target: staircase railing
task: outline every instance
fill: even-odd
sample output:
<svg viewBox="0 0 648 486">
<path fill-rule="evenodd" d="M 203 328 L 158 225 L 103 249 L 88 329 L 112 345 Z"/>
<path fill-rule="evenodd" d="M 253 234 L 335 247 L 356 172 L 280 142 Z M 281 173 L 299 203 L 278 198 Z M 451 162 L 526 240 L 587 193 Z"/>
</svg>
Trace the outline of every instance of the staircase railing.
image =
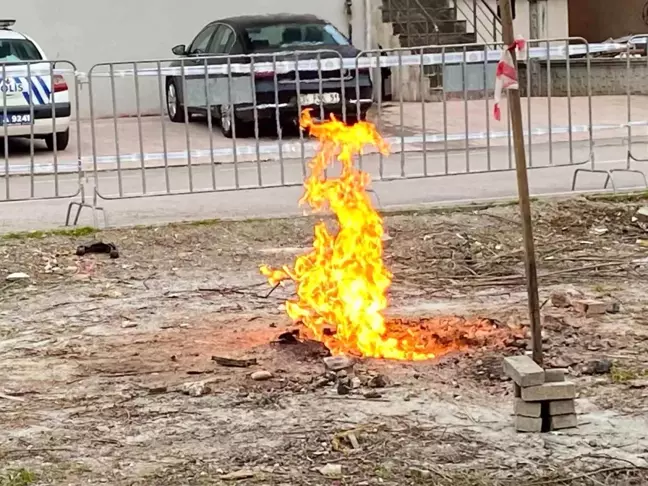
<svg viewBox="0 0 648 486">
<path fill-rule="evenodd" d="M 501 21 L 497 13 L 486 0 L 453 0 L 453 6 L 460 15 L 465 18 L 470 28 L 468 30 L 472 29 L 475 35 L 477 42 L 490 43 L 498 43 L 502 41 L 502 28 Z"/>
<path fill-rule="evenodd" d="M 494 43 L 501 42 L 502 36 L 502 28 L 500 20 L 496 12 L 490 5 L 488 0 L 383 0 L 383 12 L 387 12 L 390 20 L 394 27 L 394 32 L 407 38 L 409 45 L 433 45 L 445 43 L 462 43 L 471 41 L 461 39 L 461 35 L 469 33 L 476 43 Z M 442 42 L 442 38 L 454 40 Z"/>
<path fill-rule="evenodd" d="M 439 34 L 440 30 L 436 20 L 430 13 L 420 0 L 386 0 L 386 6 L 392 14 L 397 14 L 392 17 L 392 23 L 398 26 L 400 32 L 410 37 L 417 37 L 425 40 L 424 44 L 429 43 L 429 38 L 434 34 Z M 413 14 L 421 17 L 413 23 L 412 19 Z"/>
</svg>

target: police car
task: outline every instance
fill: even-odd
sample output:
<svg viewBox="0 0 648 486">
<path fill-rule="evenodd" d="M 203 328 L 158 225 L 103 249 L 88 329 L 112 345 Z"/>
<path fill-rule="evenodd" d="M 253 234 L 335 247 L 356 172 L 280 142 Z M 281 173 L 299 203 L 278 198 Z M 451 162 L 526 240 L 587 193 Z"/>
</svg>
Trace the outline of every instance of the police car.
<svg viewBox="0 0 648 486">
<path fill-rule="evenodd" d="M 63 150 L 68 146 L 71 109 L 68 87 L 63 75 L 53 74 L 52 63 L 48 61 L 43 51 L 34 40 L 23 34 L 12 30 L 15 20 L 0 20 L 0 141 L 5 137 L 31 137 L 32 132 L 35 138 L 44 140 L 49 150 Z"/>
</svg>

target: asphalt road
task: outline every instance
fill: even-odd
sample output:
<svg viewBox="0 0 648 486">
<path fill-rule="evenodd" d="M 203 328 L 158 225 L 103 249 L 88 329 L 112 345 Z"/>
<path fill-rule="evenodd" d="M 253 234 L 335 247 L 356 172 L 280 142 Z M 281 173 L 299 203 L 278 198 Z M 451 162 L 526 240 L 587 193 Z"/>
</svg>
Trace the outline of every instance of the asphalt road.
<svg viewBox="0 0 648 486">
<path fill-rule="evenodd" d="M 108 216 L 110 225 L 150 224 L 174 221 L 203 219 L 286 216 L 302 214 L 303 210 L 298 205 L 305 168 L 300 160 L 294 159 L 283 162 L 270 162 L 208 165 L 162 169 L 132 170 L 99 172 L 97 189 L 106 200 L 100 201 Z M 506 198 L 515 197 L 517 190 L 513 165 L 507 146 L 471 152 L 467 160 L 465 152 L 439 152 L 395 154 L 381 159 L 374 155 L 363 157 L 363 167 L 375 177 L 392 180 L 375 181 L 373 187 L 379 206 L 385 209 L 421 205 Z M 529 172 L 530 188 L 534 196 L 570 192 L 575 166 L 546 168 L 552 160 L 554 165 L 569 162 L 570 158 L 576 163 L 587 160 L 588 144 L 578 142 L 570 152 L 568 144 L 533 145 L 533 160 L 538 169 Z M 59 227 L 63 224 L 70 199 L 12 202 L 3 202 L 0 231 L 5 232 Z M 41 197 L 53 196 L 57 187 L 60 196 L 77 194 L 79 186 L 77 177 L 72 175 L 19 176 L 0 179 L 0 191 L 6 196 L 8 180 L 11 199 L 29 198 L 31 194 Z M 598 168 L 608 169 L 624 167 L 627 148 L 621 144 L 608 141 L 595 149 Z M 584 173 L 580 175 L 577 190 L 589 191 L 602 189 L 605 175 Z M 639 187 L 643 181 L 635 174 L 620 173 L 615 179 L 619 188 Z M 93 224 L 92 211 L 84 209 L 78 224 Z M 87 189 L 91 193 L 94 182 L 91 178 Z M 149 197 L 136 197 L 144 193 L 144 186 Z M 127 198 L 117 199 L 120 192 Z M 198 194 L 180 195 L 191 191 Z M 157 196 L 169 192 L 175 194 Z"/>
</svg>

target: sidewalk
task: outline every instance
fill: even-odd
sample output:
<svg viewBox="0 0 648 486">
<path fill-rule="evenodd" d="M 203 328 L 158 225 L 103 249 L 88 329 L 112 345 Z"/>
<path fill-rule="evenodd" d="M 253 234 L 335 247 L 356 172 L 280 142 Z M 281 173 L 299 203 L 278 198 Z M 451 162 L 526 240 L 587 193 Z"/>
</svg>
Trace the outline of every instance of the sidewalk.
<svg viewBox="0 0 648 486">
<path fill-rule="evenodd" d="M 382 106 L 382 116 L 374 115 L 375 123 L 381 123 L 382 132 L 397 136 L 409 136 L 422 133 L 425 122 L 425 132 L 441 138 L 458 134 L 482 134 L 484 137 L 471 137 L 469 147 L 482 147 L 486 145 L 486 134 L 490 132 L 492 137 L 491 145 L 509 144 L 506 135 L 509 130 L 508 110 L 505 99 L 501 104 L 502 120 L 498 122 L 493 117 L 494 100 L 472 100 L 467 102 L 461 101 L 454 101 L 431 103 L 404 103 L 402 109 L 397 101 L 386 103 Z M 569 141 L 569 127 L 572 126 L 572 141 L 588 140 L 589 111 L 589 101 L 587 97 L 574 97 L 570 98 L 525 98 L 521 100 L 525 132 L 530 132 L 531 143 L 545 143 L 557 141 Z M 627 96 L 599 96 L 591 98 L 591 116 L 594 129 L 594 140 L 615 139 L 628 136 L 628 130 L 620 127 L 628 122 Z M 633 96 L 631 100 L 632 121 L 648 122 L 648 96 Z M 648 127 L 633 127 L 632 136 L 648 136 Z M 562 128 L 565 133 L 552 135 L 551 139 L 546 133 L 551 126 L 555 130 Z M 465 140 L 455 145 L 465 147 Z M 603 126 L 613 126 L 604 130 Z M 533 134 L 538 130 L 541 134 Z"/>
</svg>

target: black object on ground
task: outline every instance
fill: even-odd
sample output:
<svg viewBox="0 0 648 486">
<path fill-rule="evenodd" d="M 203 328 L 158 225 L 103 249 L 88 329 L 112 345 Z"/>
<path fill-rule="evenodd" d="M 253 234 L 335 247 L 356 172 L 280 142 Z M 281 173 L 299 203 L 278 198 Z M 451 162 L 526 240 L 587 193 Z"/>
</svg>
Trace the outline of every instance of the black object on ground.
<svg viewBox="0 0 648 486">
<path fill-rule="evenodd" d="M 78 256 L 82 256 L 89 253 L 97 253 L 95 254 L 104 253 L 109 254 L 110 258 L 114 259 L 119 258 L 119 252 L 116 246 L 112 243 L 95 242 L 88 245 L 81 245 L 77 247 L 76 254 Z"/>
</svg>

